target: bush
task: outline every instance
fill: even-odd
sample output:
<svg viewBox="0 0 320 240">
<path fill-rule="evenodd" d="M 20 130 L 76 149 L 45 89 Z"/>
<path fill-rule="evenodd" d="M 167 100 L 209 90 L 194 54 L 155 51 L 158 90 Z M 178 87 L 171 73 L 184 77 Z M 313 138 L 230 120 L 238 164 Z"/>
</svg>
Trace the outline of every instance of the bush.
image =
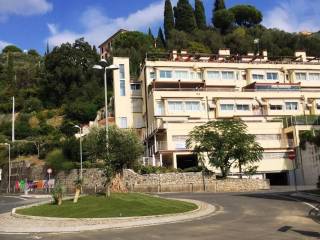
<svg viewBox="0 0 320 240">
<path fill-rule="evenodd" d="M 29 98 L 31 99 L 27 99 L 24 103 L 23 112 L 29 113 L 33 112 L 37 112 L 41 110 L 43 106 L 42 107 L 42 102 L 37 98 Z"/>
<path fill-rule="evenodd" d="M 141 165 L 137 165 L 139 166 L 134 167 L 134 171 L 140 174 L 156 174 L 163 173 L 178 172 L 182 172 L 180 171 L 182 170 L 178 169 L 169 168 L 163 167 L 147 166 Z"/>
<path fill-rule="evenodd" d="M 192 167 L 184 169 L 183 168 L 183 172 L 199 172 L 203 171 L 203 167 L 201 166 L 194 166 L 196 167 Z"/>
<path fill-rule="evenodd" d="M 62 185 L 56 185 L 51 191 L 52 199 L 53 197 L 54 204 L 59 205 L 63 204 L 62 203 L 62 199 L 65 192 L 64 187 L 63 189 Z"/>
</svg>

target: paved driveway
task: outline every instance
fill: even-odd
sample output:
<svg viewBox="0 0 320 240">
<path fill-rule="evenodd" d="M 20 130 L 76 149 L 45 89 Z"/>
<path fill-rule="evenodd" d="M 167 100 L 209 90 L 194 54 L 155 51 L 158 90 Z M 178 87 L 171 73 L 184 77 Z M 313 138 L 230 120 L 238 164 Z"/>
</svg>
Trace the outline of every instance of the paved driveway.
<svg viewBox="0 0 320 240">
<path fill-rule="evenodd" d="M 16 207 L 34 203 L 41 201 L 43 201 L 44 200 L 34 199 L 26 199 L 21 197 L 17 195 L 16 196 L 12 195 L 0 195 L 0 214 L 3 213 L 9 212 L 10 211 L 14 208 Z"/>
<path fill-rule="evenodd" d="M 87 239 L 94 240 L 112 239 L 113 240 L 134 240 L 141 239 L 148 240 L 157 239 L 176 240 L 197 239 L 201 240 L 230 239 L 244 240 L 269 239 L 275 240 L 286 239 L 290 240 L 299 239 L 320 239 L 320 225 L 318 220 L 310 218 L 309 215 L 312 210 L 312 205 L 317 205 L 317 203 L 303 203 L 297 199 L 292 199 L 287 193 L 262 193 L 240 194 L 217 194 L 208 193 L 204 194 L 167 194 L 163 196 L 187 198 L 195 199 L 217 204 L 223 206 L 224 210 L 218 215 L 200 220 L 189 222 L 123 230 L 114 230 L 90 232 L 71 234 L 57 234 L 41 235 L 35 234 L 26 236 L 12 235 L 0 235 L 0 239 L 22 239 L 77 240 Z"/>
</svg>

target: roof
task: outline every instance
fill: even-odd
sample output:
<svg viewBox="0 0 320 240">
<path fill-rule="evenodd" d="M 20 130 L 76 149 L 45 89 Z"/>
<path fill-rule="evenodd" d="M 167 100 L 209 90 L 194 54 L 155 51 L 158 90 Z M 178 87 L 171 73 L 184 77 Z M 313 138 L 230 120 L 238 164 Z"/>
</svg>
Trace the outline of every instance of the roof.
<svg viewBox="0 0 320 240">
<path fill-rule="evenodd" d="M 122 33 L 128 32 L 128 30 L 123 29 L 119 29 L 119 30 L 106 40 L 101 44 L 100 43 L 99 48 L 103 47 L 101 46 L 112 40 L 118 35 Z"/>
</svg>

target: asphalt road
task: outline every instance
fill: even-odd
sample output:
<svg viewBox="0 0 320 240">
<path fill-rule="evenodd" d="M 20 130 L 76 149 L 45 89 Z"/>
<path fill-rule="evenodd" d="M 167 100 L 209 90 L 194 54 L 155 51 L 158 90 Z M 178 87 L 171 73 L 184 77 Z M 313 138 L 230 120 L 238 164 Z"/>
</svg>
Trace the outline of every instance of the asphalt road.
<svg viewBox="0 0 320 240">
<path fill-rule="evenodd" d="M 43 198 L 42 200 L 36 199 L 26 199 L 21 197 L 17 195 L 0 195 L 0 214 L 2 213 L 9 212 L 14 208 L 16 207 L 34 203 L 41 201 L 43 201 Z"/>
<path fill-rule="evenodd" d="M 135 240 L 139 239 L 152 240 L 162 239 L 171 240 L 184 240 L 188 239 L 203 240 L 238 239 L 236 240 L 267 239 L 277 240 L 286 239 L 290 240 L 299 239 L 320 239 L 320 219 L 314 219 L 310 217 L 315 210 L 309 204 L 316 205 L 320 203 L 304 203 L 298 199 L 291 199 L 287 193 L 261 193 L 239 194 L 215 194 L 207 193 L 205 194 L 166 194 L 165 196 L 195 199 L 204 201 L 222 206 L 223 210 L 220 214 L 200 220 L 188 222 L 122 230 L 115 230 L 88 232 L 69 234 L 64 233 L 56 234 L 9 235 L 0 235 L 0 239 L 11 240 L 29 239 L 62 240 L 81 240 L 85 239 L 96 240 L 112 239 L 113 240 Z"/>
</svg>

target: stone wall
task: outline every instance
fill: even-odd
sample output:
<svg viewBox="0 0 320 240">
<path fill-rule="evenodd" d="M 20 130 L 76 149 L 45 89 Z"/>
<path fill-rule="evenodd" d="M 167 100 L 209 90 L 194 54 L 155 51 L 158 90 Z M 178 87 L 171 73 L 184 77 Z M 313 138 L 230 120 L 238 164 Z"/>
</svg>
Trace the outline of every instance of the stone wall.
<svg viewBox="0 0 320 240">
<path fill-rule="evenodd" d="M 240 192 L 253 191 L 265 189 L 270 189 L 269 181 L 265 180 L 245 179 L 238 179 L 216 180 L 215 175 L 209 175 L 203 177 L 202 173 L 176 173 L 154 174 L 140 175 L 130 170 L 125 170 L 123 176 L 123 182 L 129 191 L 136 192 L 219 192 Z M 98 169 L 83 169 L 83 177 L 84 181 L 83 186 L 84 193 L 92 193 L 102 191 L 104 191 L 104 181 L 103 172 Z M 55 176 L 51 176 L 56 179 L 56 183 L 62 184 L 66 189 L 68 193 L 74 193 L 74 182 L 78 179 L 79 173 L 79 169 L 75 169 L 68 172 L 60 172 Z M 29 167 L 25 169 L 23 174 L 19 176 L 20 180 L 25 179 L 31 180 L 46 179 L 45 169 L 40 166 L 35 167 Z M 4 180 L 1 184 L 4 189 L 7 184 L 6 180 Z M 4 179 L 7 177 L 4 174 Z"/>
<path fill-rule="evenodd" d="M 270 185 L 268 180 L 246 179 L 236 179 L 216 180 L 215 175 L 212 175 L 203 177 L 201 173 L 176 173 L 156 174 L 140 175 L 130 170 L 126 170 L 124 174 L 124 180 L 127 187 L 129 191 L 138 192 L 244 192 L 270 189 Z"/>
</svg>

